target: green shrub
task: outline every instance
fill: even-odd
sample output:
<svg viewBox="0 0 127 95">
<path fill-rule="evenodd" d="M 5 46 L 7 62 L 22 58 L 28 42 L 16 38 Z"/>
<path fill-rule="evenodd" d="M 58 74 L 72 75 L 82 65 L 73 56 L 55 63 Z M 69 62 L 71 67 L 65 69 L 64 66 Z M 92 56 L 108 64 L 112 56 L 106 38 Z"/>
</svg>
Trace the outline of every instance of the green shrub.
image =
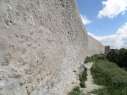
<svg viewBox="0 0 127 95">
<path fill-rule="evenodd" d="M 95 55 L 94 55 L 91 57 L 92 61 L 95 61 L 99 59 L 106 60 L 106 55 L 102 54 L 97 54 Z"/>
<path fill-rule="evenodd" d="M 102 54 L 96 54 L 90 57 L 87 56 L 84 63 L 86 63 L 98 60 L 99 59 L 105 60 L 106 59 L 106 55 Z"/>
<path fill-rule="evenodd" d="M 79 76 L 80 83 L 80 87 L 85 88 L 85 81 L 87 80 L 87 76 L 86 69 L 85 67 L 83 71 Z"/>
<path fill-rule="evenodd" d="M 82 93 L 80 89 L 80 87 L 76 87 L 68 94 L 71 95 L 81 95 Z"/>
<path fill-rule="evenodd" d="M 85 59 L 84 63 L 87 63 L 92 61 L 91 57 L 88 57 L 88 55 Z"/>
<path fill-rule="evenodd" d="M 123 68 L 127 68 L 127 49 L 119 49 L 121 50 L 115 49 L 114 49 L 110 50 L 111 51 L 107 54 L 107 58 L 110 62 L 111 61 L 115 63 L 119 66 Z"/>
</svg>

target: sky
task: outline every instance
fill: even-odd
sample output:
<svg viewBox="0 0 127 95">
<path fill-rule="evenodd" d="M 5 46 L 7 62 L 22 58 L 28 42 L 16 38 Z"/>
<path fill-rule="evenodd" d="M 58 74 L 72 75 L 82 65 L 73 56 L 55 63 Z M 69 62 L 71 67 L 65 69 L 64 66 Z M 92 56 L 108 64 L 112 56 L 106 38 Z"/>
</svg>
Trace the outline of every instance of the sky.
<svg viewBox="0 0 127 95">
<path fill-rule="evenodd" d="M 79 9 L 81 18 L 85 28 L 87 31 L 89 35 L 90 35 L 101 42 L 102 44 L 106 45 L 110 45 L 112 49 L 113 48 L 127 48 L 127 0 L 75 0 L 77 1 L 77 5 Z"/>
</svg>

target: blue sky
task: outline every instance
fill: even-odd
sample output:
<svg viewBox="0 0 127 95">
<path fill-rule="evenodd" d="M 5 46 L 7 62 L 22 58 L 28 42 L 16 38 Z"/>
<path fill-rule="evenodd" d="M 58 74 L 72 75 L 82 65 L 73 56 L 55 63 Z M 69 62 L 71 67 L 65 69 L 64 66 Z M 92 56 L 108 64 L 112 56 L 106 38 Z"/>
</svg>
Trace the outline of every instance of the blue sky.
<svg viewBox="0 0 127 95">
<path fill-rule="evenodd" d="M 75 0 L 77 1 L 77 5 L 79 9 L 81 17 L 84 22 L 84 25 L 86 29 L 89 33 L 91 35 L 99 40 L 105 45 L 110 45 L 114 48 L 116 48 L 127 47 L 126 43 L 127 41 L 125 40 L 127 36 L 127 0 Z M 117 38 L 114 38 L 119 36 L 120 35 L 121 37 L 121 34 L 123 38 L 120 37 L 118 40 L 119 41 L 113 41 Z M 120 46 L 116 45 L 118 44 L 122 45 Z M 121 29 L 125 28 L 124 29 L 124 30 Z M 115 44 L 115 45 L 113 44 L 114 42 Z M 106 41 L 107 39 L 107 43 Z"/>
</svg>

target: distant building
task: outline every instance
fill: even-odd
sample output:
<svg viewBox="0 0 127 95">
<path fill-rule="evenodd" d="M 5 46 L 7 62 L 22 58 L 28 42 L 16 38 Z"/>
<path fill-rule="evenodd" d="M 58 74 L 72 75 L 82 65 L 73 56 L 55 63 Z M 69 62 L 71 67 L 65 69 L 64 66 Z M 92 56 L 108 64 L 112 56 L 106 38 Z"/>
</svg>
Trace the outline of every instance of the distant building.
<svg viewBox="0 0 127 95">
<path fill-rule="evenodd" d="M 111 49 L 110 50 L 110 46 L 105 46 L 105 54 L 108 54 L 109 53 Z"/>
</svg>

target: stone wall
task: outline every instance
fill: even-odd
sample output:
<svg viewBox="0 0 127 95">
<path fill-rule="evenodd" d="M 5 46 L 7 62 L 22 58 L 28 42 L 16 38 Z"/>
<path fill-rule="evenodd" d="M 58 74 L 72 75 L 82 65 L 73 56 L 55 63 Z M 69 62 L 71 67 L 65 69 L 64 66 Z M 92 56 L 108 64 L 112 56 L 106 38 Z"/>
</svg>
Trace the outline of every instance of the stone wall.
<svg viewBox="0 0 127 95">
<path fill-rule="evenodd" d="M 99 54 L 104 53 L 105 49 L 105 47 L 98 41 L 90 36 L 88 36 L 88 54 L 86 55 L 90 56 L 95 54 Z"/>
<path fill-rule="evenodd" d="M 81 63 L 82 65 L 87 54 L 88 42 L 87 34 L 84 30 L 78 11 L 76 8 L 74 0 L 0 0 L 0 94 L 3 95 L 66 95 L 74 86 L 78 84 L 78 74 Z"/>
</svg>

